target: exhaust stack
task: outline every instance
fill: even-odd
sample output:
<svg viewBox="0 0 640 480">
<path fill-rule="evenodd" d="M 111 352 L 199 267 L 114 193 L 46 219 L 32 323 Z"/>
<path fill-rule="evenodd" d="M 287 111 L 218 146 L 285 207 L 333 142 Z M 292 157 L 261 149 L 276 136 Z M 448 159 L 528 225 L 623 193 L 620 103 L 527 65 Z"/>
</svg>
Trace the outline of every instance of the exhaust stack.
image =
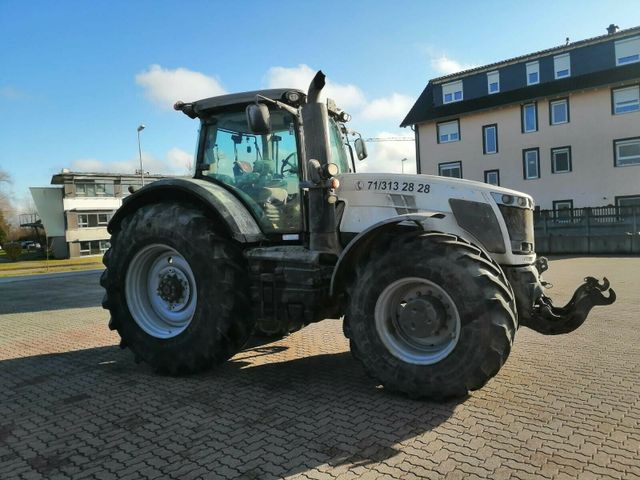
<svg viewBox="0 0 640 480">
<path fill-rule="evenodd" d="M 311 82 L 308 90 L 307 101 L 300 109 L 304 127 L 304 141 L 309 177 L 312 185 L 309 189 L 309 227 L 310 243 L 309 248 L 313 250 L 336 254 L 340 253 L 340 245 L 338 241 L 335 208 L 335 204 L 328 201 L 329 188 L 322 173 L 327 164 L 331 162 L 328 126 L 328 112 L 326 104 L 319 102 L 320 94 L 326 83 L 326 78 L 322 71 L 318 71 Z"/>
</svg>

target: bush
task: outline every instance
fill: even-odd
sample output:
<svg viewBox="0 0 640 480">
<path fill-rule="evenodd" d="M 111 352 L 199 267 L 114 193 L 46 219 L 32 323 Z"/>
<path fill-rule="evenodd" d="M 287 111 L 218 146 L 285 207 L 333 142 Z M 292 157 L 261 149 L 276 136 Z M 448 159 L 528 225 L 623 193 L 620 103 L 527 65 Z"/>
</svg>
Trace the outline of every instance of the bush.
<svg viewBox="0 0 640 480">
<path fill-rule="evenodd" d="M 3 247 L 8 258 L 12 261 L 16 261 L 20 256 L 22 252 L 22 248 L 20 244 L 16 242 L 11 243 L 6 243 Z"/>
</svg>

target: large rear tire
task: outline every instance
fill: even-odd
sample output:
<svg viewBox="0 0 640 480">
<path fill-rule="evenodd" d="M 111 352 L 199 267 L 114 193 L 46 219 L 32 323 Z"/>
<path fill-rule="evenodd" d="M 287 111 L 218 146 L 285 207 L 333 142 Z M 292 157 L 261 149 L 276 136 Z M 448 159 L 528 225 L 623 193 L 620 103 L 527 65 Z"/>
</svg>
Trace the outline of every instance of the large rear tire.
<svg viewBox="0 0 640 480">
<path fill-rule="evenodd" d="M 379 243 L 370 256 L 370 261 L 358 266 L 345 319 L 345 329 L 350 339 L 352 352 L 371 376 L 388 389 L 403 392 L 413 397 L 443 398 L 461 396 L 480 388 L 497 373 L 508 357 L 517 327 L 517 315 L 513 293 L 500 267 L 481 249 L 454 235 L 435 233 L 413 233 L 393 237 Z"/>
<path fill-rule="evenodd" d="M 239 351 L 248 338 L 253 327 L 253 318 L 250 311 L 248 275 L 242 254 L 235 245 L 217 235 L 213 221 L 197 209 L 187 204 L 175 203 L 156 203 L 143 206 L 122 221 L 119 231 L 114 232 L 111 239 L 111 247 L 103 257 L 106 268 L 100 282 L 106 290 L 103 306 L 111 312 L 110 329 L 117 330 L 121 338 L 121 346 L 130 348 L 138 361 L 143 361 L 160 371 L 176 374 L 201 371 L 226 360 Z"/>
</svg>

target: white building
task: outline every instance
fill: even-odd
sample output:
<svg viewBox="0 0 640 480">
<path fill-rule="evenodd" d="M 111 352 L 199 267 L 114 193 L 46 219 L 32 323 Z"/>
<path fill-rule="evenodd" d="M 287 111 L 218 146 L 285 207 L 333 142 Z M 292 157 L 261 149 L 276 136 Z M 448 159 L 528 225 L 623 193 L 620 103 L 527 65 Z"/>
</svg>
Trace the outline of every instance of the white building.
<svg viewBox="0 0 640 480">
<path fill-rule="evenodd" d="M 609 34 L 557 47 L 431 80 L 403 122 L 402 126 L 413 125 L 415 129 L 418 172 L 459 177 L 500 185 L 529 193 L 543 209 L 614 205 L 640 205 L 640 26 L 615 33 L 616 27 L 610 25 Z"/>
<path fill-rule="evenodd" d="M 107 225 L 113 214 L 120 207 L 123 198 L 129 195 L 129 187 L 138 188 L 141 184 L 140 176 L 125 174 L 93 173 L 73 172 L 65 170 L 51 178 L 51 187 L 30 187 L 31 193 L 46 232 L 50 240 L 55 258 L 64 258 L 103 254 L 109 247 L 110 236 L 107 230 Z M 145 184 L 164 177 L 157 175 L 145 175 Z"/>
</svg>

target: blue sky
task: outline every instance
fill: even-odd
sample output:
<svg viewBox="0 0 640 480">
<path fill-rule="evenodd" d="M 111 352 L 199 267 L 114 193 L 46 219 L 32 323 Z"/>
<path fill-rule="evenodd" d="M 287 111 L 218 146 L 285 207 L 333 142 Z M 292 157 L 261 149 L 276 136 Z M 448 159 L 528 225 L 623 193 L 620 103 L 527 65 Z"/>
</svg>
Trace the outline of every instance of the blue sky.
<svg viewBox="0 0 640 480">
<path fill-rule="evenodd" d="M 76 170 L 134 170 L 137 159 L 136 127 L 143 122 L 147 127 L 141 134 L 146 169 L 159 173 L 184 173 L 194 149 L 197 122 L 168 108 L 176 99 L 193 100 L 203 96 L 275 86 L 303 86 L 315 69 L 322 69 L 329 77 L 329 92 L 353 115 L 352 126 L 366 137 L 412 134 L 398 125 L 429 79 L 469 66 L 480 65 L 563 44 L 567 36 L 574 41 L 606 33 L 604 28 L 612 22 L 624 28 L 640 25 L 639 1 L 553 1 L 523 2 L 506 1 L 460 2 L 413 1 L 299 2 L 277 1 L 47 1 L 0 0 L 0 167 L 13 177 L 12 193 L 19 210 L 28 196 L 28 186 L 49 184 L 51 175 L 66 167 Z M 399 172 L 401 157 L 413 157 L 412 142 L 387 142 L 374 145 L 363 168 Z"/>
</svg>

